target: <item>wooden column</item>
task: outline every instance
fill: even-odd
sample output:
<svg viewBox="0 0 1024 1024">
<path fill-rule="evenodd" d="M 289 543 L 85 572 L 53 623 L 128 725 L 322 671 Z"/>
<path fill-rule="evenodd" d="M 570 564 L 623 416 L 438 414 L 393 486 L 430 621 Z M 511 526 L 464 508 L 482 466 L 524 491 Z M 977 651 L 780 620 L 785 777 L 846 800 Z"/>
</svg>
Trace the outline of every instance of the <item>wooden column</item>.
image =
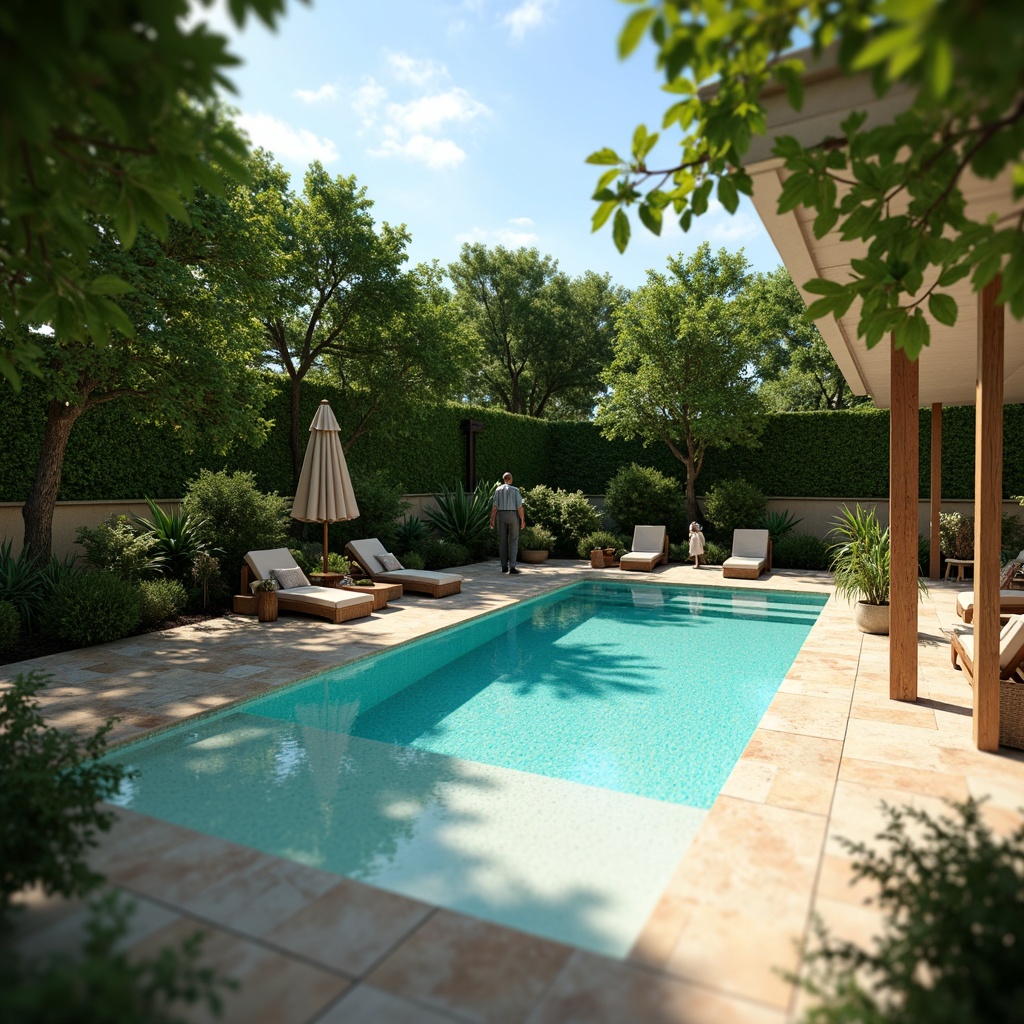
<svg viewBox="0 0 1024 1024">
<path fill-rule="evenodd" d="M 918 661 L 918 543 L 919 415 L 918 411 L 919 367 L 891 342 L 890 411 L 890 557 L 891 567 L 890 618 L 890 699 L 916 702 Z"/>
<path fill-rule="evenodd" d="M 976 400 L 975 544 L 974 561 L 974 647 L 973 738 L 978 749 L 995 751 L 999 742 L 999 591 L 1002 484 L 1002 440 L 1004 337 L 1004 310 L 996 301 L 1001 288 L 1001 277 L 997 276 L 979 295 Z"/>
<path fill-rule="evenodd" d="M 931 407 L 930 495 L 930 540 L 929 577 L 934 580 L 941 579 L 941 561 L 939 520 L 941 508 L 941 498 L 942 476 L 941 470 L 942 454 L 942 403 L 933 403 Z"/>
</svg>

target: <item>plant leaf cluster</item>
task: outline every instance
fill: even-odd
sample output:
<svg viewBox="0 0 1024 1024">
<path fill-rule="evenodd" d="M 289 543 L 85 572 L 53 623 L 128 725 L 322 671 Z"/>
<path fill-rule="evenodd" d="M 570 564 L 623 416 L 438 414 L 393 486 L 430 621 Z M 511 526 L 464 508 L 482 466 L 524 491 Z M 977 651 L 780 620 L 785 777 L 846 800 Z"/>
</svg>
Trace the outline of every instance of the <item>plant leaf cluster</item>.
<svg viewBox="0 0 1024 1024">
<path fill-rule="evenodd" d="M 842 74 L 868 73 L 877 96 L 903 91 L 905 102 L 891 120 L 871 124 L 863 111 L 854 110 L 842 121 L 841 136 L 806 145 L 790 135 L 775 138 L 774 154 L 785 161 L 787 176 L 778 204 L 779 213 L 801 206 L 813 214 L 812 230 L 818 239 L 835 230 L 843 240 L 863 243 L 864 255 L 853 262 L 849 281 L 809 280 L 803 287 L 821 297 L 810 306 L 810 317 L 841 316 L 859 301 L 858 333 L 870 349 L 889 333 L 912 361 L 930 341 L 931 324 L 954 325 L 960 312 L 949 287 L 968 277 L 976 291 L 1002 273 L 1000 297 L 1015 318 L 1024 317 L 1024 216 L 1002 219 L 971 213 L 964 198 L 968 178 L 1005 181 L 1007 199 L 1024 197 L 1024 102 L 1018 56 L 1024 44 L 1024 6 L 1005 3 L 979 5 L 969 0 L 809 0 L 637 0 L 620 37 L 620 54 L 627 56 L 649 35 L 672 102 L 664 113 L 662 128 L 679 132 L 679 159 L 659 168 L 648 163 L 658 135 L 638 126 L 627 156 L 605 147 L 588 157 L 590 163 L 605 167 L 596 189 L 595 231 L 613 215 L 613 238 L 620 251 L 629 243 L 628 207 L 636 206 L 643 225 L 658 234 L 666 213 L 675 217 L 685 231 L 717 201 L 732 214 L 742 195 L 752 195 L 754 182 L 744 166 L 752 138 L 768 132 L 763 95 L 768 87 L 782 88 L 793 110 L 803 107 L 805 65 L 793 47 L 807 38 L 816 57 L 832 46 Z"/>
</svg>

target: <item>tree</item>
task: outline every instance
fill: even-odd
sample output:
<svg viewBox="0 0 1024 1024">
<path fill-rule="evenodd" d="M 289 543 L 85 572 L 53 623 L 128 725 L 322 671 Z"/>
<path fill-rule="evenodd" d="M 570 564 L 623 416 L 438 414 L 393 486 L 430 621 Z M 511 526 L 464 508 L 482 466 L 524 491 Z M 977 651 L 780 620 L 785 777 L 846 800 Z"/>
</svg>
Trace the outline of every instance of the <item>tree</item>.
<svg viewBox="0 0 1024 1024">
<path fill-rule="evenodd" d="M 690 257 L 669 257 L 667 275 L 649 271 L 646 283 L 636 290 L 618 311 L 614 360 L 603 378 L 610 391 L 600 402 L 597 421 L 606 436 L 662 441 L 686 468 L 686 503 L 689 520 L 697 519 L 696 483 L 708 448 L 755 444 L 760 430 L 760 407 L 750 369 L 751 333 L 743 327 L 739 297 L 746 283 L 747 263 L 743 255 L 720 251 L 714 256 L 706 243 Z"/>
<path fill-rule="evenodd" d="M 471 401 L 502 407 L 510 412 L 537 417 L 589 418 L 602 387 L 599 374 L 609 360 L 614 329 L 612 313 L 622 294 L 607 277 L 590 272 L 575 280 L 557 271 L 557 262 L 533 249 L 511 250 L 466 244 L 449 272 L 477 347 L 477 361 L 464 390 Z"/>
<path fill-rule="evenodd" d="M 251 160 L 252 186 L 238 194 L 238 207 L 264 248 L 266 269 L 257 314 L 265 338 L 265 361 L 282 366 L 290 379 L 290 444 L 293 478 L 297 482 L 305 449 L 307 423 L 300 422 L 301 385 L 313 369 L 330 369 L 344 385 L 371 397 L 369 412 L 375 411 L 383 394 L 370 395 L 369 376 L 378 383 L 401 382 L 410 365 L 421 365 L 414 354 L 424 335 L 407 330 L 422 294 L 417 285 L 430 279 L 430 270 L 411 277 L 401 270 L 409 237 L 404 226 L 375 225 L 371 212 L 373 204 L 353 176 L 331 178 L 317 161 L 306 172 L 301 196 L 290 190 L 288 174 L 266 152 L 258 151 Z M 366 426 L 364 419 L 345 443 L 349 447 Z"/>
<path fill-rule="evenodd" d="M 188 20 L 196 5 L 186 0 L 59 0 L 53 3 L 7 0 L 0 8 L 0 270 L 0 320 L 9 342 L 0 355 L 0 372 L 17 388 L 22 370 L 36 371 L 47 350 L 19 326 L 50 324 L 62 339 L 103 346 L 114 331 L 126 336 L 134 332 L 126 306 L 115 301 L 125 285 L 109 272 L 99 273 L 88 257 L 102 230 L 130 249 L 143 227 L 159 239 L 167 237 L 168 217 L 185 221 L 196 184 L 214 193 L 222 189 L 221 172 L 241 174 L 245 145 L 237 133 L 213 108 L 218 88 L 231 86 L 224 72 L 238 61 L 228 52 L 226 38 Z M 227 7 L 239 27 L 251 12 L 273 28 L 286 0 L 234 0 Z"/>
<path fill-rule="evenodd" d="M 758 392 L 768 409 L 776 412 L 825 409 L 844 409 L 870 403 L 868 397 L 854 395 L 816 327 L 806 316 L 806 307 L 787 270 L 781 266 L 771 273 L 754 275 L 743 293 L 744 317 L 754 328 L 759 342 L 755 359 L 756 374 L 761 382 Z"/>
<path fill-rule="evenodd" d="M 989 180 L 1012 167 L 1015 199 L 1024 194 L 1024 108 L 1019 53 L 1024 43 L 1024 5 L 953 0 L 897 4 L 886 0 L 814 0 L 768 4 L 763 0 L 639 0 L 620 37 L 620 54 L 630 54 L 649 31 L 673 102 L 664 115 L 664 128 L 677 125 L 682 133 L 680 160 L 655 171 L 647 160 L 659 137 L 638 126 L 628 159 L 607 148 L 590 155 L 590 163 L 609 166 L 598 182 L 595 230 L 614 213 L 613 235 L 620 250 L 627 245 L 631 226 L 624 209 L 636 203 L 641 222 L 656 234 L 669 207 L 685 230 L 708 209 L 712 191 L 730 213 L 754 185 L 742 165 L 752 137 L 767 132 L 762 93 L 771 82 L 783 85 L 794 110 L 802 106 L 804 62 L 789 52 L 799 36 L 809 37 L 816 55 L 833 43 L 843 73 L 870 72 L 877 95 L 899 82 L 910 88 L 910 103 L 889 122 L 867 124 L 864 112 L 852 111 L 842 125 L 842 137 L 806 147 L 791 137 L 778 137 L 774 150 L 789 171 L 779 202 L 780 213 L 802 205 L 813 212 L 816 238 L 837 229 L 844 240 L 862 240 L 867 251 L 845 284 L 814 278 L 803 287 L 822 297 L 810 306 L 810 316 L 844 315 L 855 301 L 862 303 L 858 331 L 870 348 L 892 331 L 895 346 L 914 360 L 931 337 L 924 306 L 939 324 L 953 325 L 958 313 L 956 301 L 945 289 L 967 276 L 977 291 L 1003 272 L 1000 298 L 1018 320 L 1024 315 L 1024 217 L 980 222 L 967 215 L 961 184 L 967 171 Z"/>
<path fill-rule="evenodd" d="M 268 426 L 258 413 L 267 396 L 268 385 L 254 373 L 261 342 L 249 316 L 250 295 L 247 272 L 261 259 L 226 200 L 203 193 L 188 208 L 189 223 L 172 222 L 166 242 L 143 227 L 130 250 L 122 245 L 113 231 L 101 234 L 90 255 L 97 272 L 116 276 L 132 287 L 123 300 L 126 313 L 143 328 L 129 335 L 114 331 L 106 344 L 97 346 L 91 336 L 38 335 L 39 369 L 48 400 L 44 436 L 33 484 L 22 511 L 25 524 L 25 546 L 33 553 L 50 555 L 52 522 L 67 447 L 76 421 L 98 406 L 117 401 L 138 419 L 173 425 L 187 441 L 202 435 L 224 448 L 239 436 L 258 439 Z"/>
</svg>

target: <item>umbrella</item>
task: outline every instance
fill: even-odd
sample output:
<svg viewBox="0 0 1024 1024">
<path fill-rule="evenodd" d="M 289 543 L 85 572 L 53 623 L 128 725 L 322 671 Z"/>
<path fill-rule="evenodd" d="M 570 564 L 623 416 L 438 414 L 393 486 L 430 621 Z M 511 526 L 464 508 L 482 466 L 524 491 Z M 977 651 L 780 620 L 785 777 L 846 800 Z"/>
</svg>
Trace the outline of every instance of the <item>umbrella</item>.
<svg viewBox="0 0 1024 1024">
<path fill-rule="evenodd" d="M 323 522 L 323 572 L 327 573 L 328 543 L 328 523 L 350 520 L 359 517 L 359 512 L 339 437 L 340 428 L 326 398 L 320 404 L 309 429 L 311 435 L 306 451 L 291 511 L 292 517 L 305 522 Z"/>
</svg>

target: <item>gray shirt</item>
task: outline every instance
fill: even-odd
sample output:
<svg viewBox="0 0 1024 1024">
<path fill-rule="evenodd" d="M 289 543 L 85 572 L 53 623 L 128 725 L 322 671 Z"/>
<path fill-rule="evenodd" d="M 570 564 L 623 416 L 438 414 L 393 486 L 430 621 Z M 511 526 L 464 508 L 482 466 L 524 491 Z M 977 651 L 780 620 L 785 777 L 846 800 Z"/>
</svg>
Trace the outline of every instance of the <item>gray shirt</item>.
<svg viewBox="0 0 1024 1024">
<path fill-rule="evenodd" d="M 499 511 L 515 511 L 521 507 L 523 503 L 521 494 L 518 488 L 510 484 L 503 484 L 499 485 L 495 492 L 493 502 L 493 507 Z"/>
</svg>

